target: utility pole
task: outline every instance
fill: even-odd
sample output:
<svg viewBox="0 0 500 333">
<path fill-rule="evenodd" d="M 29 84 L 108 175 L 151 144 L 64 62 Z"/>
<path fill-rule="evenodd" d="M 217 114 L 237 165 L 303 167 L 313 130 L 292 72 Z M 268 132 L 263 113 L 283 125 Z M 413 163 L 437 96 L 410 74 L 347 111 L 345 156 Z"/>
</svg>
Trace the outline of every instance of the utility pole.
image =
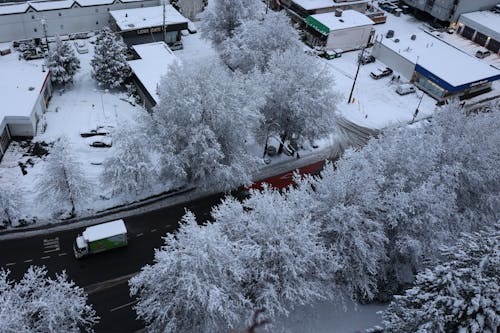
<svg viewBox="0 0 500 333">
<path fill-rule="evenodd" d="M 364 55 L 364 53 L 365 47 L 363 47 L 360 55 L 358 58 L 358 63 L 356 72 L 354 80 L 349 96 L 348 100 L 348 104 L 352 103 L 351 102 L 352 97 L 356 82 L 360 68 L 361 64 L 361 61 Z"/>
<path fill-rule="evenodd" d="M 166 0 L 162 0 L 163 10 L 163 24 L 162 28 L 163 32 L 163 40 L 166 44 L 166 29 L 165 25 L 166 21 Z"/>
<path fill-rule="evenodd" d="M 46 19 L 42 18 L 41 21 L 42 26 L 43 28 L 45 39 L 47 46 L 47 51 L 50 51 L 48 39 L 47 34 L 47 27 L 46 29 L 47 24 Z"/>
</svg>

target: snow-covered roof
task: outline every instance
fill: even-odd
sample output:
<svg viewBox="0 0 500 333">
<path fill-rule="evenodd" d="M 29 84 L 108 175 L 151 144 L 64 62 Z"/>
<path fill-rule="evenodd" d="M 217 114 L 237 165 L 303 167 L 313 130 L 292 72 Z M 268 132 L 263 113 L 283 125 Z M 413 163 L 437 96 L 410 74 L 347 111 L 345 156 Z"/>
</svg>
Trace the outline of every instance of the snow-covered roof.
<svg viewBox="0 0 500 333">
<path fill-rule="evenodd" d="M 123 220 L 118 220 L 88 227 L 82 234 L 83 238 L 87 240 L 88 242 L 92 242 L 101 239 L 114 236 L 120 234 L 126 234 L 127 232 L 125 225 Z"/>
<path fill-rule="evenodd" d="M 30 117 L 45 82 L 49 74 L 48 70 L 42 71 L 43 60 L 33 60 L 31 61 L 19 60 L 17 53 L 12 53 L 4 56 L 0 56 L 0 71 L 2 79 L 0 81 L 1 106 L 0 109 L 0 122 L 6 117 Z"/>
<path fill-rule="evenodd" d="M 121 31 L 126 31 L 161 26 L 163 25 L 163 6 L 152 6 L 154 7 L 136 8 L 110 11 L 110 14 L 113 18 Z M 188 23 L 188 19 L 183 16 L 171 5 L 165 5 L 165 24 L 168 25 L 183 23 Z"/>
<path fill-rule="evenodd" d="M 306 10 L 312 10 L 326 8 L 333 7 L 334 3 L 333 0 L 292 0 L 293 2 L 301 7 Z"/>
<path fill-rule="evenodd" d="M 497 40 L 500 40 L 500 14 L 490 11 L 477 11 L 475 12 L 461 14 L 459 21 L 464 23 L 474 28 L 479 30 L 484 33 L 488 33 L 491 37 Z"/>
<path fill-rule="evenodd" d="M 134 45 L 133 48 L 142 59 L 127 61 L 134 73 L 155 101 L 157 104 L 159 101 L 159 96 L 157 93 L 157 88 L 161 79 L 168 71 L 169 67 L 177 58 L 163 41 L 153 43 Z"/>
<path fill-rule="evenodd" d="M 0 15 L 14 14 L 23 13 L 27 11 L 30 7 L 37 11 L 44 11 L 51 10 L 64 9 L 71 8 L 75 2 L 82 7 L 90 6 L 107 5 L 114 3 L 114 0 L 50 0 L 46 1 L 42 0 L 40 1 L 29 1 L 21 3 L 0 3 Z M 118 0 L 123 3 L 139 2 L 144 0 Z"/>
<path fill-rule="evenodd" d="M 331 12 L 311 15 L 311 17 L 325 26 L 331 31 L 351 28 L 368 25 L 374 25 L 373 21 L 365 15 L 354 10 L 344 10 L 340 17 L 335 16 L 335 13 Z"/>
<path fill-rule="evenodd" d="M 411 62 L 418 65 L 452 86 L 456 87 L 500 75 L 500 71 L 490 66 L 474 57 L 464 53 L 453 47 L 424 32 L 415 33 L 416 39 L 412 40 L 409 35 L 404 37 L 397 35 L 398 42 L 395 42 L 395 38 L 390 39 L 384 38 L 381 43 L 393 50 Z"/>
</svg>

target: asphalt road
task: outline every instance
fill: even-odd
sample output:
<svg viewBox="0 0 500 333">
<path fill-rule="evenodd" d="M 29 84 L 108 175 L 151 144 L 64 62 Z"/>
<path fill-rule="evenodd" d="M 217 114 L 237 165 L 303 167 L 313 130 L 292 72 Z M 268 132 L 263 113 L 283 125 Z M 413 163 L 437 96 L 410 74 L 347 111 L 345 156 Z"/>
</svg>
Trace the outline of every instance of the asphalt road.
<svg viewBox="0 0 500 333">
<path fill-rule="evenodd" d="M 84 228 L 65 231 L 22 239 L 0 241 L 0 267 L 11 271 L 10 279 L 19 280 L 30 265 L 45 266 L 50 275 L 66 271 L 70 279 L 80 286 L 85 288 L 89 296 L 89 300 L 101 318 L 100 322 L 95 328 L 97 332 L 133 332 L 141 328 L 143 324 L 135 319 L 135 313 L 132 308 L 134 300 L 129 297 L 128 279 L 145 265 L 153 262 L 154 250 L 163 244 L 162 236 L 175 230 L 186 209 L 193 211 L 201 222 L 208 218 L 212 206 L 220 202 L 222 195 L 214 195 L 183 204 L 174 206 L 124 219 L 128 232 L 128 246 L 123 248 L 85 257 L 79 260 L 74 258 L 72 245 L 75 238 Z"/>
</svg>

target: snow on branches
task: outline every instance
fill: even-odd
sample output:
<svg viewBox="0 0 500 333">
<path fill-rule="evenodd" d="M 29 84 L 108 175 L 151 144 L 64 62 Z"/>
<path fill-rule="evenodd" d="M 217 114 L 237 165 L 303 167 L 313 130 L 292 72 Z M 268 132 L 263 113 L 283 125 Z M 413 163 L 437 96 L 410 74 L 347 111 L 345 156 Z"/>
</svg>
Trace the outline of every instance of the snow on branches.
<svg viewBox="0 0 500 333">
<path fill-rule="evenodd" d="M 87 297 L 83 289 L 77 286 L 73 282 L 69 281 L 65 272 L 56 275 L 54 279 L 48 277 L 46 269 L 40 267 L 30 266 L 22 279 L 17 283 L 8 280 L 9 271 L 0 270 L 0 332 L 7 332 L 25 333 L 36 332 L 59 333 L 76 333 L 82 331 L 93 332 L 92 327 L 97 323 L 98 318 L 91 306 L 86 304 Z"/>
<path fill-rule="evenodd" d="M 62 41 L 59 36 L 56 36 L 55 45 L 50 48 L 47 59 L 47 65 L 51 73 L 51 81 L 62 86 L 73 82 L 73 78 L 76 72 L 80 67 L 80 61 L 76 55 L 72 46 L 67 43 Z"/>
</svg>

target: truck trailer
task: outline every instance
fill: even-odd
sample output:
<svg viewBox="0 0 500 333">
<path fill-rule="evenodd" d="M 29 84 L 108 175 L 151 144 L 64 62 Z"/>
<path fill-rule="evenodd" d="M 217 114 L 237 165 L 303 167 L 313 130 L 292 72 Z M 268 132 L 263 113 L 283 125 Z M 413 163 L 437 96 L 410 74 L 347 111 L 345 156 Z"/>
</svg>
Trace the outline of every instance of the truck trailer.
<svg viewBox="0 0 500 333">
<path fill-rule="evenodd" d="M 79 235 L 76 238 L 73 246 L 75 258 L 79 259 L 86 255 L 97 253 L 125 246 L 127 245 L 127 230 L 125 226 L 124 221 L 120 219 L 115 221 L 108 222 L 101 224 L 92 226 L 87 228 Z"/>
</svg>

